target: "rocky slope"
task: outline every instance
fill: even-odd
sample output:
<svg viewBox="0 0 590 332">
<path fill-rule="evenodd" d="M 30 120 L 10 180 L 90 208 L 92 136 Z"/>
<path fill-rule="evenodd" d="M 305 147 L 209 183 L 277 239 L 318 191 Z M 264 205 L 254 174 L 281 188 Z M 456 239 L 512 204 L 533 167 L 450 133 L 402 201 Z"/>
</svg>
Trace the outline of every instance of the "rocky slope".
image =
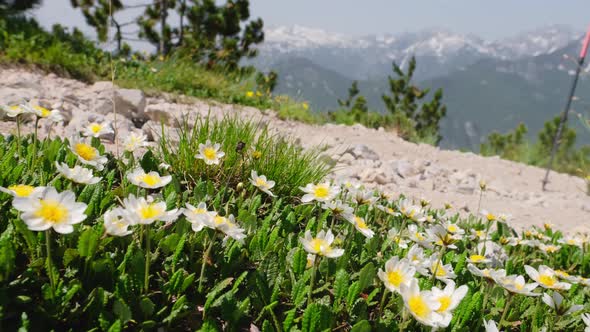
<svg viewBox="0 0 590 332">
<path fill-rule="evenodd" d="M 429 199 L 436 208 L 448 202 L 454 206 L 453 210 L 460 213 L 476 213 L 479 199 L 479 181 L 484 180 L 489 184 L 480 206 L 496 214 L 503 213 L 512 215 L 511 224 L 517 228 L 553 223 L 558 228 L 570 233 L 590 230 L 590 199 L 585 193 L 585 184 L 582 179 L 562 174 L 553 174 L 547 192 L 541 191 L 542 169 L 503 160 L 455 151 L 447 151 L 427 145 L 409 143 L 386 131 L 369 129 L 359 125 L 352 126 L 332 125 L 316 126 L 278 119 L 273 112 L 182 97 L 145 97 L 141 91 L 113 88 L 109 82 L 100 82 L 90 85 L 73 80 L 17 69 L 1 69 L 0 104 L 14 104 L 30 99 L 45 106 L 63 110 L 65 117 L 64 125 L 50 127 L 41 123 L 40 132 L 45 136 L 50 129 L 52 135 L 71 136 L 91 119 L 115 120 L 111 109 L 113 99 L 118 113 L 117 129 L 121 138 L 132 131 L 145 132 L 152 141 L 157 140 L 160 133 L 160 121 L 164 121 L 172 136 L 180 118 L 185 116 L 191 119 L 209 113 L 217 117 L 229 114 L 266 124 L 278 133 L 291 137 L 307 148 L 321 146 L 324 154 L 333 160 L 335 166 L 332 176 L 362 182 L 371 187 L 378 187 L 397 195 L 401 193 L 417 199 L 422 198 Z M 6 119 L 0 120 L 0 132 L 6 135 L 16 132 L 16 124 Z M 33 131 L 30 122 L 24 131 Z M 109 147 L 114 150 L 112 142 Z"/>
</svg>

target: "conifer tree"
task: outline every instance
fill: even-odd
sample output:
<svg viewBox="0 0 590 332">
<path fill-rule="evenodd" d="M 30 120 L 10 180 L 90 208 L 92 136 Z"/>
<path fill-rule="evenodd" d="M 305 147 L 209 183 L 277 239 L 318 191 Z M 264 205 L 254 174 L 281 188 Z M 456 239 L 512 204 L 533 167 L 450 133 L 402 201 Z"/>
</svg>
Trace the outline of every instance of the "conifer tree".
<svg viewBox="0 0 590 332">
<path fill-rule="evenodd" d="M 206 64 L 210 67 L 222 66 L 228 69 L 232 70 L 237 68 L 241 59 L 245 57 L 250 58 L 257 55 L 257 50 L 252 46 L 262 42 L 264 38 L 263 27 L 263 22 L 260 18 L 250 21 L 249 0 L 228 0 L 224 5 L 217 5 L 214 0 L 190 0 L 187 12 L 187 23 L 184 40 L 190 54 L 195 60 Z"/>
<path fill-rule="evenodd" d="M 390 91 L 391 95 L 382 94 L 382 99 L 385 103 L 386 107 L 392 115 L 401 114 L 414 121 L 416 130 L 420 136 L 425 136 L 434 135 L 437 145 L 442 138 L 439 133 L 439 122 L 446 114 L 446 107 L 442 103 L 442 90 L 438 89 L 435 93 L 433 98 L 429 103 L 423 100 L 429 92 L 429 89 L 421 89 L 412 83 L 413 74 L 416 68 L 416 61 L 413 56 L 408 65 L 407 74 L 394 61 L 393 66 L 393 71 L 399 77 L 395 78 L 388 76 Z"/>
<path fill-rule="evenodd" d="M 31 9 L 40 4 L 41 0 L 0 0 L 0 15 L 4 16 L 5 15 L 11 15 L 20 13 L 27 10 Z"/>
<path fill-rule="evenodd" d="M 179 32 L 177 28 L 173 28 L 169 23 L 168 19 L 171 11 L 175 9 L 177 5 L 177 0 L 153 0 L 153 2 L 145 8 L 144 14 L 138 18 L 137 22 L 140 28 L 139 37 L 145 39 L 157 47 L 157 52 L 162 55 L 166 55 L 173 49 L 173 39 Z"/>
<path fill-rule="evenodd" d="M 111 18 L 116 31 L 115 32 L 115 39 L 117 42 L 117 50 L 120 51 L 122 47 L 122 27 L 124 26 L 114 19 L 114 13 L 124 8 L 121 0 L 70 0 L 71 4 L 74 8 L 80 8 L 88 25 L 92 27 L 96 30 L 97 36 L 99 41 L 104 42 L 108 40 L 109 26 L 110 17 Z"/>
</svg>

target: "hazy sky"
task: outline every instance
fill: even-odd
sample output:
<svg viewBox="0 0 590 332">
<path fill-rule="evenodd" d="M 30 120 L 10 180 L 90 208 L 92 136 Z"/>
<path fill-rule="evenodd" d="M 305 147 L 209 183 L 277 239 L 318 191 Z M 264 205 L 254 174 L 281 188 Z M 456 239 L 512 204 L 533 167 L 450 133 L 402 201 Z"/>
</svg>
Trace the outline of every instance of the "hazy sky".
<svg viewBox="0 0 590 332">
<path fill-rule="evenodd" d="M 590 23 L 590 0 L 584 0 L 363 0 L 251 0 L 251 13 L 253 17 L 261 17 L 267 26 L 288 25 L 298 24 L 352 35 L 358 35 L 415 31 L 432 27 L 441 27 L 464 33 L 472 33 L 488 39 L 494 39 L 514 35 L 521 31 L 552 24 L 568 24 L 580 31 L 585 30 Z M 44 0 L 41 8 L 34 13 L 45 27 L 57 23 L 68 26 L 84 26 L 82 15 L 71 8 L 69 0 Z M 123 0 L 124 4 L 135 3 L 144 3 L 148 0 Z M 83 31 L 91 31 L 87 27 Z"/>
</svg>

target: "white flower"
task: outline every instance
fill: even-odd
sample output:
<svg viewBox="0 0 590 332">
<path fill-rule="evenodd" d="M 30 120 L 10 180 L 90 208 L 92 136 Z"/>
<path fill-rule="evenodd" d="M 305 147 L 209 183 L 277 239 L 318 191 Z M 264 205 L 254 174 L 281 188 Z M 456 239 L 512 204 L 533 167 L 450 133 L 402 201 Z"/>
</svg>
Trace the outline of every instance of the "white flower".
<svg viewBox="0 0 590 332">
<path fill-rule="evenodd" d="M 219 164 L 220 160 L 226 154 L 218 149 L 222 146 L 218 143 L 212 144 L 208 139 L 205 144 L 199 144 L 199 153 L 195 157 L 198 159 L 203 159 L 206 165 L 210 165 L 215 164 Z"/>
<path fill-rule="evenodd" d="M 567 315 L 581 310 L 585 307 L 582 305 L 574 305 L 567 307 L 563 301 L 563 297 L 558 291 L 554 291 L 551 297 L 545 292 L 542 297 L 542 301 L 554 310 L 559 315 Z"/>
<path fill-rule="evenodd" d="M 273 181 L 267 180 L 266 176 L 263 175 L 259 176 L 258 175 L 256 171 L 252 170 L 251 172 L 251 176 L 250 180 L 251 184 L 267 194 L 272 197 L 276 197 L 275 196 L 270 190 L 271 189 L 275 186 L 275 181 Z"/>
<path fill-rule="evenodd" d="M 579 235 L 572 236 L 568 235 L 567 235 L 563 238 L 558 240 L 558 243 L 567 245 L 576 246 L 582 248 L 584 241 L 584 239 Z"/>
<path fill-rule="evenodd" d="M 131 132 L 125 139 L 123 143 L 124 148 L 126 151 L 133 152 L 137 150 L 139 148 L 147 146 L 147 137 L 144 133 L 139 133 Z"/>
<path fill-rule="evenodd" d="M 166 202 L 154 202 L 152 197 L 148 195 L 147 199 L 142 197 L 138 198 L 131 194 L 123 200 L 124 212 L 124 217 L 132 224 L 151 224 L 156 221 L 163 221 L 170 222 L 175 220 L 179 213 L 177 208 L 166 212 Z"/>
<path fill-rule="evenodd" d="M 473 254 L 468 257 L 467 260 L 469 263 L 478 264 L 486 264 L 491 262 L 491 260 L 482 255 L 477 254 Z"/>
<path fill-rule="evenodd" d="M 367 226 L 366 221 L 362 218 L 355 215 L 347 215 L 346 218 L 354 227 L 366 237 L 370 239 L 374 236 L 374 231 L 373 231 Z"/>
<path fill-rule="evenodd" d="M 236 224 L 234 216 L 230 214 L 228 217 L 223 217 L 216 214 L 212 219 L 211 225 L 208 227 L 219 230 L 226 235 L 224 242 L 226 241 L 228 237 L 232 238 L 240 243 L 244 243 L 245 237 L 246 239 L 245 230 L 241 228 Z"/>
<path fill-rule="evenodd" d="M 101 122 L 103 123 L 95 122 L 90 122 L 84 129 L 82 133 L 84 136 L 91 137 L 99 138 L 99 137 L 110 134 L 114 134 L 114 130 L 112 128 L 110 123 L 108 122 Z"/>
<path fill-rule="evenodd" d="M 477 268 L 476 266 L 472 264 L 468 264 L 467 267 L 470 272 L 475 276 L 484 277 L 495 281 L 497 278 L 501 278 L 506 276 L 506 271 L 503 269 L 496 270 L 487 268 L 481 269 Z"/>
<path fill-rule="evenodd" d="M 390 215 L 395 216 L 397 215 L 394 209 L 390 207 L 381 205 L 377 205 L 376 208 Z"/>
<path fill-rule="evenodd" d="M 429 265 L 430 273 L 435 275 L 435 278 L 444 282 L 447 283 L 452 279 L 456 277 L 456 274 L 454 273 L 452 265 L 450 264 L 443 265 L 442 261 L 434 256 L 430 256 Z"/>
<path fill-rule="evenodd" d="M 315 200 L 321 202 L 325 202 L 333 200 L 338 194 L 341 189 L 337 186 L 332 186 L 327 182 L 316 184 L 307 184 L 306 187 L 300 187 L 300 189 L 306 193 L 301 199 L 302 203 L 307 203 Z"/>
<path fill-rule="evenodd" d="M 453 234 L 456 234 L 463 235 L 465 232 L 462 228 L 455 223 L 452 223 L 448 221 L 443 224 L 447 231 Z"/>
<path fill-rule="evenodd" d="M 68 179 L 72 181 L 77 183 L 91 185 L 89 184 L 94 184 L 98 183 L 101 179 L 101 177 L 95 177 L 90 169 L 85 168 L 77 165 L 73 168 L 69 168 L 67 164 L 63 163 L 56 162 L 56 167 L 59 173 Z"/>
<path fill-rule="evenodd" d="M 414 277 L 416 270 L 409 261 L 408 259 L 404 258 L 400 260 L 396 255 L 388 260 L 385 264 L 385 271 L 379 268 L 378 275 L 383 282 L 387 289 L 393 292 L 400 292 L 400 288 L 402 284 L 408 284 Z"/>
<path fill-rule="evenodd" d="M 471 229 L 470 231 L 471 235 L 468 237 L 472 240 L 481 241 L 487 240 L 491 240 L 491 234 L 486 234 L 486 232 L 485 230 L 481 230 Z"/>
<path fill-rule="evenodd" d="M 76 202 L 75 194 L 71 191 L 65 191 L 59 194 L 56 189 L 52 187 L 47 187 L 39 196 L 18 197 L 13 200 L 13 207 L 22 212 L 21 217 L 31 231 L 43 231 L 52 228 L 57 232 L 63 234 L 67 234 L 73 232 L 73 225 L 82 222 L 87 217 L 84 213 L 87 207 L 86 203 L 80 203 Z"/>
<path fill-rule="evenodd" d="M 21 184 L 13 185 L 6 188 L 4 187 L 0 187 L 0 191 L 8 194 L 16 198 L 21 197 L 21 198 L 39 196 L 44 191 L 46 187 L 34 187 L 29 185 Z"/>
<path fill-rule="evenodd" d="M 122 208 L 118 207 L 104 213 L 103 217 L 104 221 L 105 232 L 110 235 L 117 236 L 125 236 L 130 234 L 133 232 L 129 228 L 130 224 L 128 220 L 124 218 L 125 214 Z"/>
<path fill-rule="evenodd" d="M 323 203 L 321 207 L 324 209 L 329 210 L 335 215 L 340 216 L 345 215 L 349 215 L 353 214 L 353 208 L 350 206 L 344 203 L 340 200 L 335 200 L 337 201 L 328 201 Z"/>
<path fill-rule="evenodd" d="M 500 332 L 497 327 L 496 322 L 490 319 L 491 320 L 486 321 L 485 319 L 483 322 L 485 330 L 485 332 Z"/>
<path fill-rule="evenodd" d="M 359 205 L 370 205 L 374 203 L 378 198 L 373 195 L 375 194 L 371 191 L 359 188 L 359 189 L 352 190 L 350 191 L 352 195 L 351 199 L 355 201 Z"/>
<path fill-rule="evenodd" d="M 160 188 L 165 186 L 170 182 L 172 178 L 170 175 L 166 176 L 160 176 L 158 172 L 152 171 L 146 174 L 144 170 L 140 166 L 127 174 L 127 178 L 131 183 L 135 185 L 143 188 L 154 189 Z"/>
<path fill-rule="evenodd" d="M 207 207 L 205 202 L 200 202 L 196 207 L 186 202 L 186 208 L 182 209 L 182 213 L 184 214 L 186 218 L 191 224 L 193 231 L 197 232 L 201 231 L 204 227 L 208 227 L 212 228 L 213 218 L 218 214 L 214 211 L 208 211 Z"/>
<path fill-rule="evenodd" d="M 422 209 L 420 206 L 414 205 L 406 199 L 405 199 L 400 202 L 400 213 L 407 218 L 413 221 L 420 222 L 422 222 L 426 220 L 425 216 L 423 214 Z"/>
<path fill-rule="evenodd" d="M 418 231 L 418 229 L 417 225 L 408 225 L 408 238 L 412 241 L 416 243 L 423 243 L 428 241 L 424 233 Z"/>
<path fill-rule="evenodd" d="M 523 276 L 519 275 L 511 275 L 507 276 L 495 276 L 494 280 L 501 286 L 510 292 L 530 296 L 540 296 L 542 293 L 536 293 L 532 292 L 535 288 L 539 287 L 537 283 L 526 284 Z"/>
<path fill-rule="evenodd" d="M 489 222 L 495 221 L 499 220 L 499 217 L 496 215 L 486 210 L 481 210 L 480 214 L 481 214 L 482 217 Z"/>
<path fill-rule="evenodd" d="M 418 245 L 414 244 L 408 251 L 406 255 L 409 261 L 413 264 L 421 264 L 424 260 L 424 252 L 423 248 Z"/>
<path fill-rule="evenodd" d="M 525 270 L 529 277 L 537 282 L 541 286 L 545 288 L 551 289 L 564 290 L 570 290 L 571 284 L 563 282 L 559 282 L 557 278 L 554 270 L 544 265 L 540 265 L 538 271 L 529 265 L 525 265 Z"/>
<path fill-rule="evenodd" d="M 16 117 L 22 114 L 27 114 L 31 113 L 29 109 L 20 105 L 15 105 L 11 106 L 3 106 L 2 108 L 8 117 Z"/>
<path fill-rule="evenodd" d="M 404 249 L 408 247 L 408 241 L 403 238 L 403 234 L 394 227 L 388 231 L 388 239 L 390 239 L 399 247 Z"/>
<path fill-rule="evenodd" d="M 95 168 L 100 171 L 104 168 L 104 164 L 107 162 L 107 158 L 105 156 L 101 156 L 98 150 L 92 146 L 91 146 L 89 142 L 73 137 L 70 142 L 70 149 L 78 158 L 78 160 L 84 164 L 89 165 Z"/>
<path fill-rule="evenodd" d="M 40 118 L 47 119 L 51 121 L 56 123 L 61 122 L 64 120 L 62 115 L 60 111 L 55 109 L 51 110 L 49 110 L 43 107 L 38 105 L 33 105 L 35 106 L 29 106 L 31 111 L 30 112 L 36 115 Z"/>
<path fill-rule="evenodd" d="M 335 258 L 339 257 L 343 255 L 344 251 L 343 249 L 337 249 L 330 247 L 334 240 L 334 236 L 329 228 L 327 232 L 322 230 L 318 233 L 316 237 L 312 237 L 310 231 L 305 231 L 304 238 L 300 238 L 300 241 L 307 252 L 313 254 L 327 257 L 331 258 Z"/>
<path fill-rule="evenodd" d="M 440 246 L 444 246 L 451 249 L 456 249 L 457 247 L 453 243 L 460 239 L 461 239 L 461 235 L 453 234 L 447 231 L 446 228 L 441 225 L 434 225 L 427 229 L 426 228 L 426 232 L 430 242 Z"/>
<path fill-rule="evenodd" d="M 442 316 L 437 311 L 440 307 L 440 303 L 436 300 L 430 291 L 420 291 L 417 279 L 413 278 L 408 284 L 402 284 L 400 288 L 400 293 L 402 296 L 405 306 L 415 319 L 422 324 L 427 326 L 436 327 L 442 322 Z"/>
<path fill-rule="evenodd" d="M 433 296 L 440 304 L 440 307 L 436 310 L 442 317 L 442 319 L 438 326 L 441 327 L 447 327 L 450 323 L 452 319 L 452 314 L 454 309 L 456 308 L 467 293 L 469 287 L 463 285 L 455 289 L 455 285 L 454 281 L 450 280 L 447 284 L 445 288 L 442 290 L 434 286 L 431 291 Z"/>
<path fill-rule="evenodd" d="M 551 244 L 547 244 L 539 243 L 538 248 L 545 253 L 549 254 L 554 253 L 561 249 L 561 246 Z"/>
<path fill-rule="evenodd" d="M 586 313 L 585 313 L 581 315 L 583 321 L 586 326 L 584 332 L 590 332 L 590 314 Z"/>
</svg>

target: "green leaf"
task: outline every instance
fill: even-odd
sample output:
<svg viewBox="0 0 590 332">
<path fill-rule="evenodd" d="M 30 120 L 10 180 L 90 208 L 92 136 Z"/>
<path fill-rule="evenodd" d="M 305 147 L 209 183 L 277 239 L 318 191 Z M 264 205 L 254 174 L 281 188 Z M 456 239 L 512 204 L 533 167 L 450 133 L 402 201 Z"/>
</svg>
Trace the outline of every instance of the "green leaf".
<svg viewBox="0 0 590 332">
<path fill-rule="evenodd" d="M 351 330 L 351 332 L 371 332 L 372 330 L 371 324 L 366 320 L 362 320 L 354 325 Z"/>
<path fill-rule="evenodd" d="M 89 260 L 93 257 L 96 252 L 98 248 L 100 236 L 93 228 L 87 228 L 80 236 L 78 242 L 78 252 L 81 257 L 86 257 L 87 260 Z"/>
<path fill-rule="evenodd" d="M 124 323 L 132 319 L 132 314 L 130 309 L 128 305 L 122 300 L 118 298 L 114 300 L 113 309 L 113 311 L 119 318 Z"/>
<path fill-rule="evenodd" d="M 78 251 L 77 249 L 73 248 L 68 248 L 64 251 L 63 258 L 63 265 L 67 267 L 68 266 L 69 266 L 72 261 L 79 256 Z"/>
<path fill-rule="evenodd" d="M 339 269 L 341 270 L 338 270 L 335 277 L 334 286 L 334 301 L 335 303 L 346 296 L 348 289 L 349 276 L 347 272 L 343 269 Z"/>
<path fill-rule="evenodd" d="M 297 275 L 301 275 L 305 271 L 307 263 L 307 253 L 302 249 L 298 249 L 293 256 L 292 266 L 293 270 L 293 272 Z"/>
<path fill-rule="evenodd" d="M 118 319 L 112 324 L 108 330 L 108 332 L 121 332 L 122 330 L 122 324 L 121 320 Z"/>
<path fill-rule="evenodd" d="M 297 309 L 292 309 L 286 312 L 285 311 L 285 315 L 283 323 L 283 329 L 288 332 L 293 325 Z"/>
<path fill-rule="evenodd" d="M 365 288 L 373 284 L 375 278 L 377 273 L 376 269 L 373 263 L 371 262 L 370 262 L 363 267 L 359 273 L 359 288 L 362 292 Z"/>
<path fill-rule="evenodd" d="M 150 317 L 153 313 L 155 308 L 155 304 L 147 297 L 143 297 L 140 302 L 140 306 L 141 310 L 145 317 Z"/>
</svg>

